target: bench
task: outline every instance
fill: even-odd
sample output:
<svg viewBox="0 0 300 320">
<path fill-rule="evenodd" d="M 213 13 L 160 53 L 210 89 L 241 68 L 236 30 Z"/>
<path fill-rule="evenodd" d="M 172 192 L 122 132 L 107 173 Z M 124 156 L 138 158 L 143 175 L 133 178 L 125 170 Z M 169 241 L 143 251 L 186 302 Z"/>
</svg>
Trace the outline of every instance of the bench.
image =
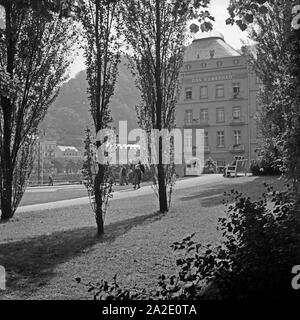
<svg viewBox="0 0 300 320">
<path fill-rule="evenodd" d="M 246 177 L 247 173 L 247 167 L 246 169 L 247 159 L 242 159 L 240 160 L 236 160 L 236 161 L 235 165 L 227 165 L 225 169 L 225 177 L 230 177 L 232 173 L 233 175 L 234 173 L 234 177 L 237 177 L 238 173 L 244 173 Z"/>
</svg>

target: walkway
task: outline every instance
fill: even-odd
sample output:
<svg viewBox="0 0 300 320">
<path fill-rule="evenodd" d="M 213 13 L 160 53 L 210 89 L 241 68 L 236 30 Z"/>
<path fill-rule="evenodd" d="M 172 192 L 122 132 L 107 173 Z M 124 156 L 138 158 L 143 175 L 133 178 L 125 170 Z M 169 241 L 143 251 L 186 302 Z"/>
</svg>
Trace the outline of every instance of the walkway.
<svg viewBox="0 0 300 320">
<path fill-rule="evenodd" d="M 19 207 L 17 210 L 18 213 L 54 209 L 67 207 L 81 205 L 85 204 L 89 204 L 89 197 L 82 197 L 80 198 L 50 202 L 39 204 L 28 205 Z M 177 181 L 176 184 L 175 190 L 178 190 L 206 184 L 217 183 L 215 184 L 223 183 L 226 179 L 223 178 L 222 175 L 205 175 L 198 177 L 194 177 L 182 180 Z M 153 190 L 150 186 L 146 186 L 137 190 L 131 189 L 117 191 L 113 193 L 113 200 L 117 200 L 127 198 L 132 198 L 147 195 L 155 192 Z M 238 179 L 247 179 L 248 182 L 251 177 L 244 177 Z M 32 189 L 31 192 L 35 192 Z"/>
</svg>

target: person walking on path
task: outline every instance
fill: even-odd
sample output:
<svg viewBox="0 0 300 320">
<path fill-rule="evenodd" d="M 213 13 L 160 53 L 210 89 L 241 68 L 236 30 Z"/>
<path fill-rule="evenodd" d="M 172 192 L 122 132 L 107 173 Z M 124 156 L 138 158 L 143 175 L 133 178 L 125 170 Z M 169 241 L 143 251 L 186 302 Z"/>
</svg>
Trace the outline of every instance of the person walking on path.
<svg viewBox="0 0 300 320">
<path fill-rule="evenodd" d="M 48 184 L 49 186 L 53 186 L 53 178 L 51 174 L 49 174 L 48 180 Z"/>
<path fill-rule="evenodd" d="M 129 183 L 132 184 L 134 184 L 134 169 L 132 165 L 131 165 L 129 170 L 127 178 Z"/>
<path fill-rule="evenodd" d="M 123 166 L 122 165 L 120 172 L 120 186 L 122 186 L 124 185 L 125 182 L 127 186 L 128 184 L 127 175 L 127 171 L 125 167 Z"/>
<path fill-rule="evenodd" d="M 141 178 L 142 172 L 140 163 L 139 163 L 135 166 L 134 173 L 134 189 L 138 189 L 140 188 Z"/>
</svg>

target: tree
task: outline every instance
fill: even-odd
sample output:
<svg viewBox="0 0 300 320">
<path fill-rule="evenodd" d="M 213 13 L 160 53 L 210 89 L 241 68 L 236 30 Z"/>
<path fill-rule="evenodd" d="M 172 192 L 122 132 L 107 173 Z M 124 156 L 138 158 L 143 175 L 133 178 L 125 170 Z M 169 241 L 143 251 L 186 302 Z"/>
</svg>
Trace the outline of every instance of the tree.
<svg viewBox="0 0 300 320">
<path fill-rule="evenodd" d="M 94 127 L 96 134 L 100 131 L 109 127 L 110 122 L 112 121 L 109 107 L 110 99 L 113 94 L 118 72 L 118 66 L 120 62 L 120 42 L 118 38 L 117 27 L 119 23 L 119 14 L 118 1 L 112 0 L 107 0 L 103 1 L 97 0 L 87 0 L 81 14 L 81 19 L 83 27 L 83 35 L 86 43 L 84 47 L 87 70 L 88 92 L 90 103 L 90 109 L 94 122 Z M 104 232 L 104 208 L 106 200 L 105 185 L 105 177 L 106 173 L 109 169 L 109 164 L 98 162 L 97 175 L 93 179 L 93 184 L 95 200 L 95 212 L 97 228 L 97 233 L 100 237 Z M 103 141 L 96 141 L 96 147 L 99 148 L 106 142 L 104 138 Z"/>
<path fill-rule="evenodd" d="M 30 166 L 26 167 L 26 163 L 31 157 L 37 129 L 49 106 L 56 96 L 60 85 L 65 79 L 65 73 L 71 62 L 72 50 L 76 41 L 76 33 L 71 21 L 61 18 L 59 13 L 53 13 L 50 18 L 44 15 L 30 7 L 24 6 L 22 1 L 1 1 L 0 3 L 5 9 L 5 30 L 0 30 L 0 73 L 4 75 L 0 80 L 0 140 L 1 162 L 1 220 L 6 221 L 13 216 L 19 202 L 16 198 L 20 199 L 24 191 L 24 184 L 28 176 Z M 16 190 L 22 193 L 16 194 Z"/>
<path fill-rule="evenodd" d="M 123 3 L 123 31 L 124 37 L 129 45 L 129 59 L 132 72 L 136 79 L 136 84 L 142 95 L 142 101 L 137 110 L 139 125 L 149 133 L 152 129 L 156 129 L 160 134 L 164 128 L 169 131 L 174 128 L 175 116 L 175 107 L 178 95 L 179 84 L 178 79 L 183 60 L 185 40 L 187 35 L 187 21 L 197 18 L 201 25 L 202 32 L 211 28 L 210 20 L 213 19 L 207 10 L 199 10 L 207 7 L 210 0 L 196 1 L 186 1 L 131 0 Z M 155 179 L 158 183 L 159 207 L 161 212 L 168 212 L 167 185 L 167 178 L 170 167 L 163 164 L 163 154 L 162 137 L 159 137 L 158 160 L 155 166 Z M 192 24 L 191 28 L 194 32 L 199 30 L 196 24 Z"/>
<path fill-rule="evenodd" d="M 52 160 L 54 168 L 57 170 L 57 174 L 58 174 L 62 173 L 65 165 L 65 161 L 62 159 L 53 159 L 53 162 Z"/>
<path fill-rule="evenodd" d="M 52 14 L 58 14 L 60 18 L 65 17 L 63 18 L 70 17 L 75 17 L 80 11 L 84 0 L 0 0 L 0 5 L 3 5 L 5 7 L 12 1 L 14 6 L 17 10 L 29 9 L 34 11 L 38 14 L 46 18 L 52 18 Z"/>
<path fill-rule="evenodd" d="M 96 152 L 96 145 L 91 141 L 93 140 L 90 129 L 86 129 L 86 137 L 84 142 L 85 146 L 85 151 L 84 153 L 85 159 L 82 166 L 82 172 L 84 179 L 84 184 L 88 192 L 89 197 L 92 210 L 95 214 L 97 222 L 97 216 L 98 212 L 95 194 L 95 176 L 97 173 L 97 169 Z M 111 179 L 112 175 L 112 169 L 110 166 L 106 166 L 101 185 L 101 191 L 102 207 L 101 205 L 103 224 L 105 219 L 110 197 L 112 198 L 113 189 L 112 188 L 113 180 Z"/>
<path fill-rule="evenodd" d="M 268 149 L 272 148 L 277 159 L 277 164 L 280 163 L 282 171 L 292 180 L 296 192 L 300 191 L 300 73 L 299 64 L 300 38 L 299 31 L 292 29 L 293 9 L 298 1 L 269 0 L 271 1 L 231 1 L 229 9 L 230 17 L 226 23 L 237 23 L 243 29 L 249 28 L 251 38 L 256 42 L 255 53 L 252 57 L 250 62 L 263 84 L 263 87 L 259 95 L 259 100 L 261 107 L 260 127 L 264 138 L 264 144 L 263 153 L 269 153 Z"/>
</svg>

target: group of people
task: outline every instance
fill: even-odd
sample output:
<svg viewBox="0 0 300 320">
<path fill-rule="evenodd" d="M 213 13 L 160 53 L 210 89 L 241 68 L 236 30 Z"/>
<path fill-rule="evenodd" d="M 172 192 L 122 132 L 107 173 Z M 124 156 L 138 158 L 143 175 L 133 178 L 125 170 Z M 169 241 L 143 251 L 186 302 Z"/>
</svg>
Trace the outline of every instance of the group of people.
<svg viewBox="0 0 300 320">
<path fill-rule="evenodd" d="M 134 190 L 135 189 L 139 189 L 142 177 L 142 173 L 143 175 L 145 171 L 145 168 L 143 164 L 139 161 L 136 165 L 131 165 L 129 170 L 128 174 L 125 166 L 122 166 L 120 172 L 120 184 L 121 186 L 125 184 L 127 185 L 132 182 Z"/>
</svg>

